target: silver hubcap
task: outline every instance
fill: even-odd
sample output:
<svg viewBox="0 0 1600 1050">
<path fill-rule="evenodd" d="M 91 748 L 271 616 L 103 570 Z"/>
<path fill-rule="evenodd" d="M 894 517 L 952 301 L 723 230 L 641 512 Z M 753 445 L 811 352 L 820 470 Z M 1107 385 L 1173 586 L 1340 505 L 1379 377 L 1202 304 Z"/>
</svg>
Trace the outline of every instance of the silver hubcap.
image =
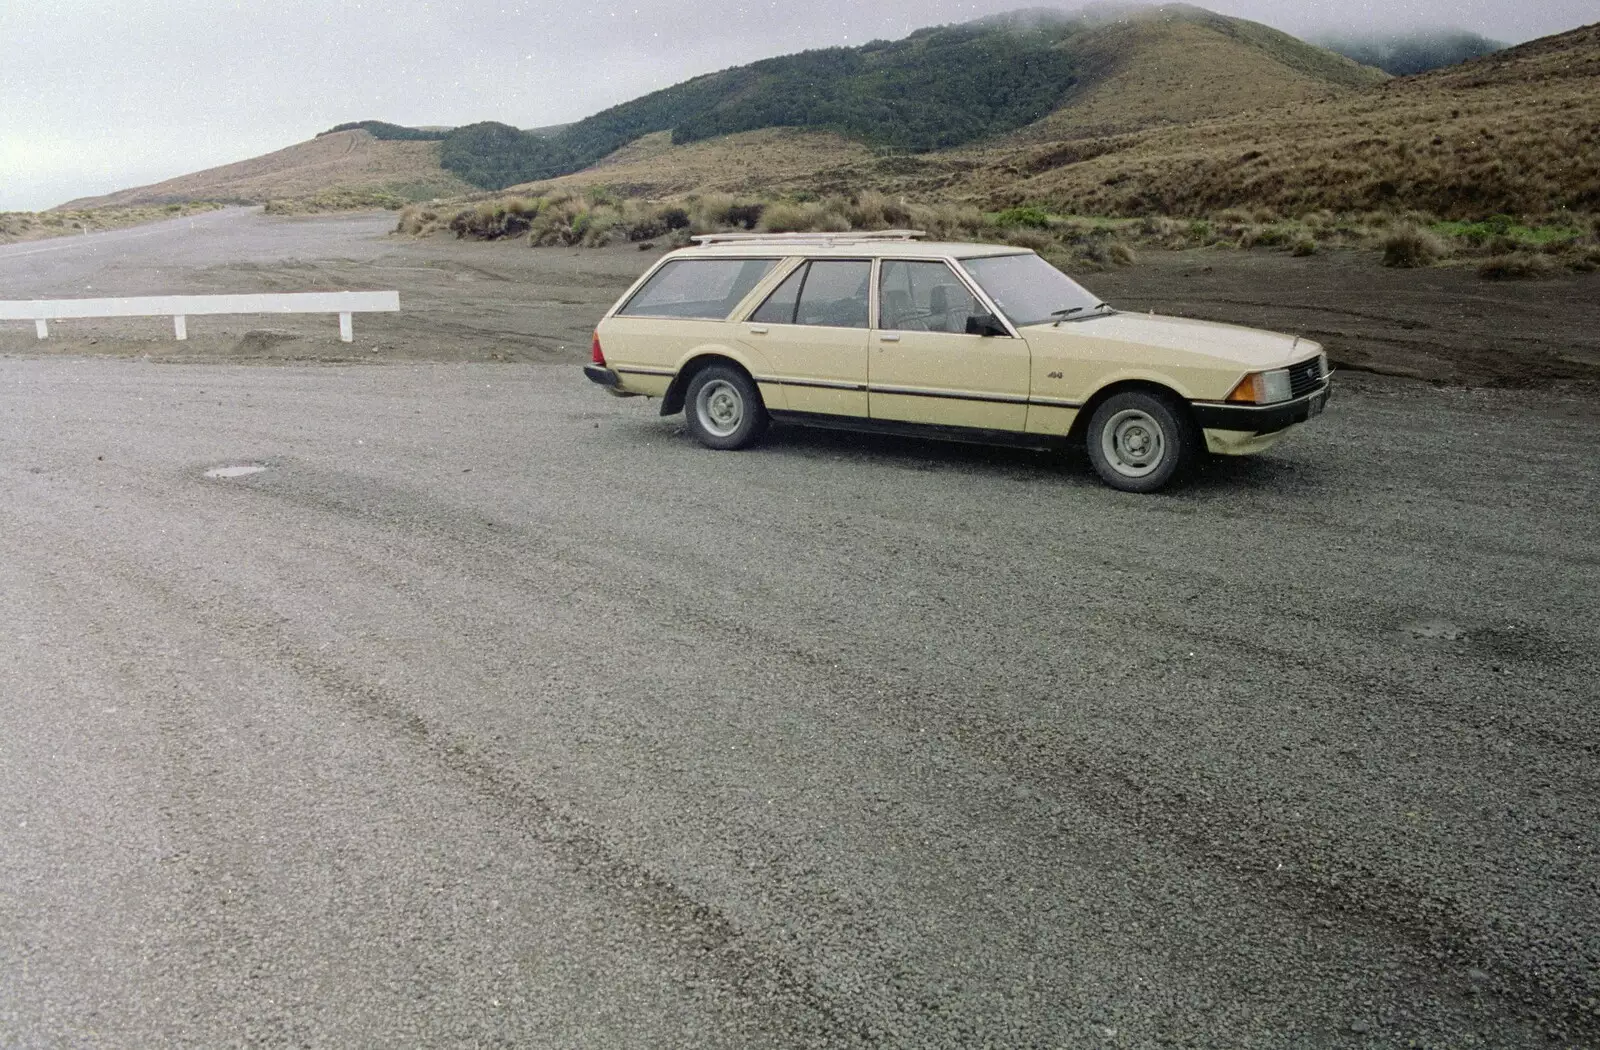
<svg viewBox="0 0 1600 1050">
<path fill-rule="evenodd" d="M 1147 413 L 1134 409 L 1125 409 L 1115 414 L 1106 424 L 1101 433 L 1101 446 L 1106 460 L 1116 472 L 1124 476 L 1134 478 L 1146 476 L 1158 468 L 1163 460 L 1165 451 L 1165 436 L 1160 424 Z"/>
<path fill-rule="evenodd" d="M 698 393 L 696 405 L 699 422 L 709 432 L 718 437 L 729 437 L 740 427 L 744 413 L 744 403 L 739 390 L 726 380 L 714 380 L 705 384 Z"/>
</svg>

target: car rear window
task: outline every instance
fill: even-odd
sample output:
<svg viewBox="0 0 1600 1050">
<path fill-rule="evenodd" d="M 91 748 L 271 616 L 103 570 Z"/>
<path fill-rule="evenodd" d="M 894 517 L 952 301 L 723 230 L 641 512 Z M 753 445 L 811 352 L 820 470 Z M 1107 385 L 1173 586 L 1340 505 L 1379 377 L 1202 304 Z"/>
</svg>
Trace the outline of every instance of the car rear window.
<svg viewBox="0 0 1600 1050">
<path fill-rule="evenodd" d="M 777 263 L 777 258 L 755 259 L 674 259 L 661 267 L 618 312 L 619 315 L 715 319 L 724 318 Z"/>
</svg>

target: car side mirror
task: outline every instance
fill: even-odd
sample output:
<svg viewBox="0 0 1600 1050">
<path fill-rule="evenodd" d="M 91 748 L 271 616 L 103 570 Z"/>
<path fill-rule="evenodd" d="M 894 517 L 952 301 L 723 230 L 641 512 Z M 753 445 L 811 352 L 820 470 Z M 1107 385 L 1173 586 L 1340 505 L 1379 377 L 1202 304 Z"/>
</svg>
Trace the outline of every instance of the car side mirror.
<svg viewBox="0 0 1600 1050">
<path fill-rule="evenodd" d="M 966 334 L 989 337 L 996 336 L 1004 336 L 1009 334 L 996 316 L 990 313 L 971 314 L 967 317 L 965 329 Z"/>
</svg>

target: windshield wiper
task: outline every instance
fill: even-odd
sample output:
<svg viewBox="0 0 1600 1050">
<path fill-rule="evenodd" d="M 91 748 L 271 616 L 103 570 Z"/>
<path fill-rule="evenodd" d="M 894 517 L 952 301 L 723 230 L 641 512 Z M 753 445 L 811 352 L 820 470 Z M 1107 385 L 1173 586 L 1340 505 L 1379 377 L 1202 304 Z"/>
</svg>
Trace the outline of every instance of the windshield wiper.
<svg viewBox="0 0 1600 1050">
<path fill-rule="evenodd" d="M 1086 310 L 1084 306 L 1076 306 L 1052 312 L 1050 316 L 1055 318 L 1054 325 L 1058 327 L 1064 320 L 1080 320 L 1085 318 L 1072 316 Z M 1092 308 L 1095 314 L 1108 309 L 1108 304 L 1101 302 Z"/>
</svg>

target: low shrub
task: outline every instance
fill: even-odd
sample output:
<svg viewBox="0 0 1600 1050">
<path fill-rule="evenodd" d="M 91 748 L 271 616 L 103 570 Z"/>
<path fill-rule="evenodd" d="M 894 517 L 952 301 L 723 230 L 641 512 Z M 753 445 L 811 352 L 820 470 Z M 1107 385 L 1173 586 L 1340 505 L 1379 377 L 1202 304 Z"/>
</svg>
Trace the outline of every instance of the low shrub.
<svg viewBox="0 0 1600 1050">
<path fill-rule="evenodd" d="M 1005 239 L 1008 244 L 1042 253 L 1049 251 L 1059 246 L 1059 241 L 1040 230 L 1026 227 L 1011 229 L 1005 235 Z"/>
<path fill-rule="evenodd" d="M 1020 227 L 1038 229 L 1049 229 L 1053 224 L 1053 218 L 1048 212 L 1041 208 L 1029 205 L 1008 208 L 995 215 L 994 224 L 1002 228 Z"/>
<path fill-rule="evenodd" d="M 1383 266 L 1397 268 L 1417 268 L 1430 266 L 1437 262 L 1446 252 L 1438 238 L 1413 224 L 1404 224 L 1389 233 L 1382 241 Z"/>
<path fill-rule="evenodd" d="M 760 224 L 765 207 L 762 202 L 741 202 L 729 194 L 713 193 L 690 199 L 688 211 L 691 221 L 690 228 L 699 233 L 709 233 L 723 231 L 734 228 L 752 231 Z"/>
<path fill-rule="evenodd" d="M 874 190 L 866 190 L 858 194 L 851 200 L 844 202 L 844 213 L 851 223 L 853 229 L 878 230 L 907 227 L 912 221 L 911 209 L 903 200 L 896 199 Z"/>
<path fill-rule="evenodd" d="M 766 232 L 848 232 L 851 228 L 850 220 L 838 208 L 836 202 L 824 202 L 776 203 L 765 208 L 760 221 L 760 228 Z"/>
<path fill-rule="evenodd" d="M 974 205 L 945 204 L 932 205 L 908 205 L 909 226 L 923 230 L 931 237 L 943 240 L 975 239 L 987 226 L 983 213 Z"/>
<path fill-rule="evenodd" d="M 1487 280 L 1515 280 L 1536 279 L 1551 276 L 1558 270 L 1559 265 L 1547 256 L 1528 252 L 1515 252 L 1492 257 L 1484 261 L 1478 268 L 1479 276 Z"/>
</svg>

